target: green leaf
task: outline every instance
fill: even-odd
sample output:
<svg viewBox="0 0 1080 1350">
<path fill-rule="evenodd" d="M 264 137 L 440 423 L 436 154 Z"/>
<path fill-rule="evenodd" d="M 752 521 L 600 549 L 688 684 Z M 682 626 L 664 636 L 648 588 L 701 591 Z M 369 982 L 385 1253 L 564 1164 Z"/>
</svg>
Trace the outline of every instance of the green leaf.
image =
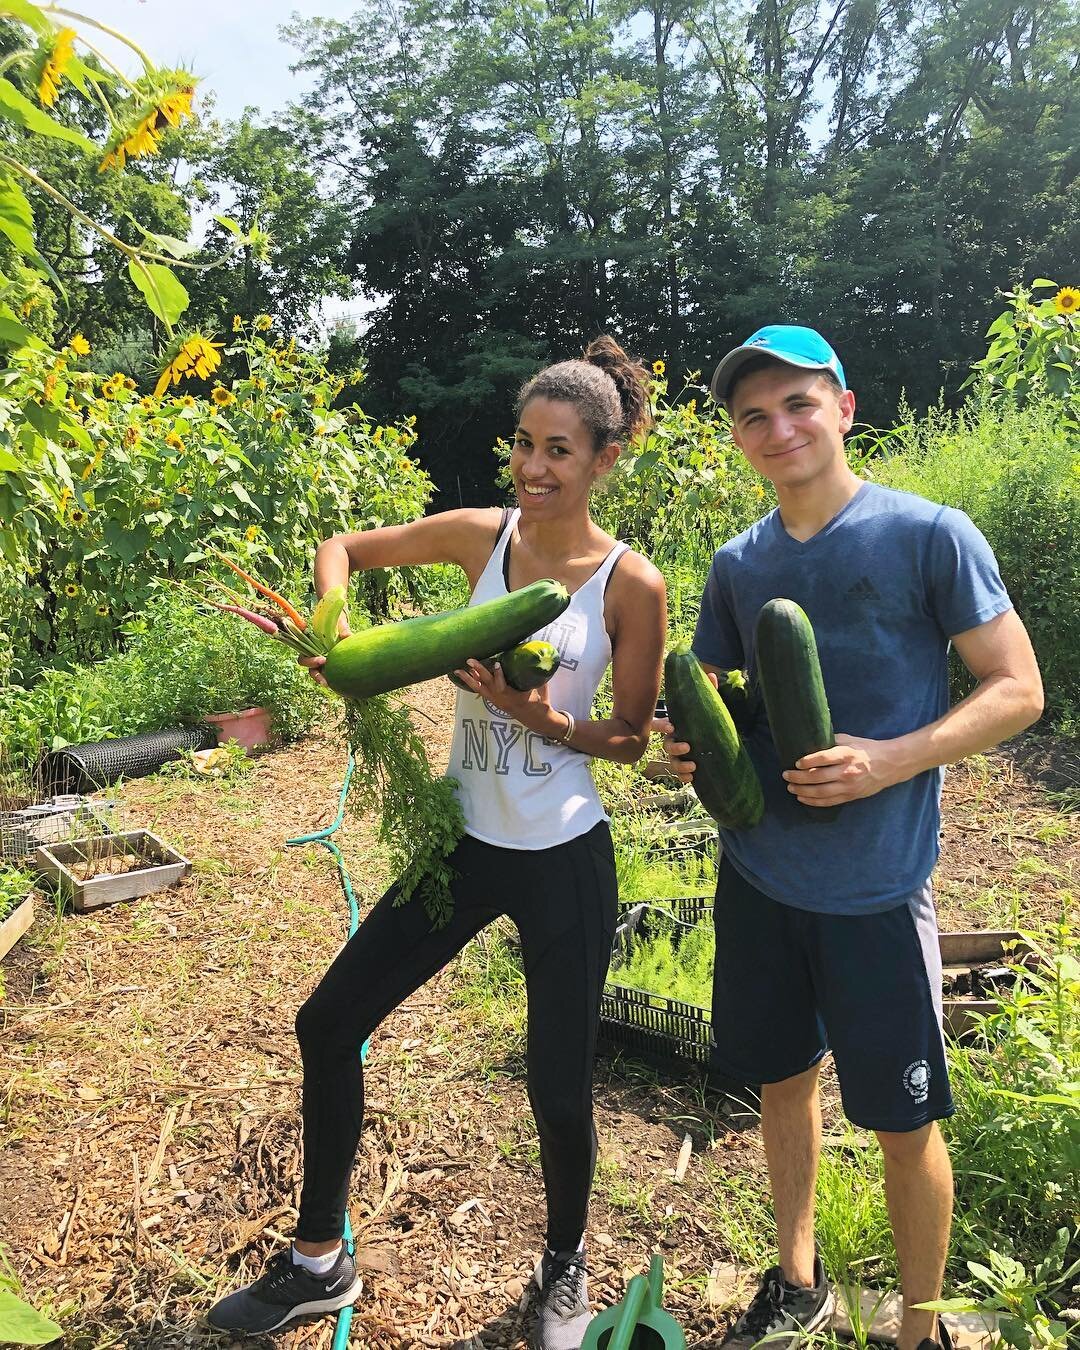
<svg viewBox="0 0 1080 1350">
<path fill-rule="evenodd" d="M 0 229 L 21 254 L 36 258 L 37 253 L 33 230 L 34 222 L 31 208 L 20 186 L 11 178 L 4 178 L 0 183 Z"/>
<path fill-rule="evenodd" d="M 23 325 L 13 318 L 0 315 L 0 342 L 16 346 L 25 346 L 32 340 L 33 334 Z"/>
<path fill-rule="evenodd" d="M 21 1299 L 0 1286 L 0 1341 L 21 1345 L 45 1345 L 55 1340 L 63 1334 L 62 1327 L 46 1318 Z"/>
<path fill-rule="evenodd" d="M 58 436 L 60 421 L 60 413 L 56 409 L 43 406 L 32 399 L 28 399 L 22 406 L 23 413 L 29 423 L 48 441 L 55 441 Z"/>
<path fill-rule="evenodd" d="M 25 0 L 0 0 L 0 16 L 10 16 L 24 23 L 41 37 L 50 37 L 53 32 L 52 25 L 39 8 Z"/>
<path fill-rule="evenodd" d="M 1032 282 L 1032 289 L 1039 288 L 1058 288 L 1058 283 L 1054 281 L 1044 278 L 1038 278 Z"/>
<path fill-rule="evenodd" d="M 148 306 L 155 315 L 170 327 L 175 324 L 189 304 L 188 292 L 169 268 L 161 264 L 149 263 L 134 258 L 129 261 L 129 276 L 146 300 Z"/>
<path fill-rule="evenodd" d="M 240 235 L 244 232 L 239 224 L 229 217 L 215 214 L 212 218 L 233 234 Z"/>
<path fill-rule="evenodd" d="M 0 447 L 0 472 L 22 472 L 24 467 L 18 459 L 9 451 Z"/>
<path fill-rule="evenodd" d="M 71 142 L 91 154 L 98 148 L 83 134 L 65 126 L 51 117 L 24 95 L 5 77 L 0 77 L 0 116 L 34 133 Z"/>
<path fill-rule="evenodd" d="M 147 229 L 130 213 L 125 213 L 126 217 L 142 235 L 146 241 L 159 251 L 168 253 L 175 258 L 183 259 L 199 251 L 201 244 L 188 242 L 171 235 L 155 233 Z"/>
</svg>

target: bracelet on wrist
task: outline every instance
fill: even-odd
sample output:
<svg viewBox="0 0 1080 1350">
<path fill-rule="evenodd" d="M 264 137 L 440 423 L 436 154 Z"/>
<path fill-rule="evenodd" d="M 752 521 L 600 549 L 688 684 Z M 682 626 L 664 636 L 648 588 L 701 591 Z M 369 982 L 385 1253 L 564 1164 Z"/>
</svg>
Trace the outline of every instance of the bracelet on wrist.
<svg viewBox="0 0 1080 1350">
<path fill-rule="evenodd" d="M 576 720 L 571 712 L 565 709 L 557 709 L 556 711 L 567 720 L 567 726 L 565 732 L 560 736 L 556 738 L 559 743 L 571 749 L 570 742 L 576 727 Z"/>
</svg>

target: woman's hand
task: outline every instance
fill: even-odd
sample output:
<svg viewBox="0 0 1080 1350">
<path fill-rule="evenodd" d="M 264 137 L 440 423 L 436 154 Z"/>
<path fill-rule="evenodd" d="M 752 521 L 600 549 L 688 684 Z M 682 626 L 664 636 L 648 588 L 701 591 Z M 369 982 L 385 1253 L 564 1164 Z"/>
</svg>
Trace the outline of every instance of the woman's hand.
<svg viewBox="0 0 1080 1350">
<path fill-rule="evenodd" d="M 547 734 L 550 704 L 546 684 L 528 691 L 517 691 L 507 684 L 500 664 L 496 662 L 490 672 L 480 660 L 470 659 L 463 668 L 454 672 L 468 688 L 524 726 L 541 734 Z"/>
<path fill-rule="evenodd" d="M 306 668 L 314 681 L 325 688 L 329 687 L 321 672 L 326 660 L 326 656 L 300 656 L 297 663 Z M 337 628 L 339 640 L 351 636 L 351 632 L 346 615 L 344 612 L 339 619 Z"/>
</svg>

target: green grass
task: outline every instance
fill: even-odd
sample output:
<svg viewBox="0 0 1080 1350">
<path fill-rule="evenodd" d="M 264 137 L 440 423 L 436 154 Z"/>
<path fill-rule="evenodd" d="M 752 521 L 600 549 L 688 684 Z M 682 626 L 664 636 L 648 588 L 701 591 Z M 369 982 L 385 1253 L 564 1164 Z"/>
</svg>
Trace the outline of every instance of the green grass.
<svg viewBox="0 0 1080 1350">
<path fill-rule="evenodd" d="M 705 1008 L 711 1006 L 715 937 L 711 917 L 701 920 L 692 928 L 679 927 L 674 920 L 652 909 L 649 913 L 650 932 L 648 937 L 631 939 L 628 959 L 610 972 L 608 981 Z"/>
</svg>

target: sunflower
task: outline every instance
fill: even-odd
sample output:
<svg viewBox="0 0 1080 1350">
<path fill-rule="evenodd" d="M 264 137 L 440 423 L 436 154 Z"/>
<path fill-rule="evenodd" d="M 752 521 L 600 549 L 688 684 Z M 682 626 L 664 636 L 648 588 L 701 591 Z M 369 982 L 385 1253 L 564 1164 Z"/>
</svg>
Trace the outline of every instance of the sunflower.
<svg viewBox="0 0 1080 1350">
<path fill-rule="evenodd" d="M 662 360 L 658 359 L 652 363 L 652 370 L 654 374 L 659 377 L 664 375 L 666 370 L 666 363 Z"/>
<path fill-rule="evenodd" d="M 235 401 L 235 396 L 227 389 L 218 384 L 213 390 L 211 394 L 211 399 L 216 406 L 220 408 L 226 407 Z"/>
<path fill-rule="evenodd" d="M 181 437 L 173 432 L 169 432 L 165 438 L 165 444 L 171 448 L 182 452 L 185 448 L 185 444 Z"/>
<path fill-rule="evenodd" d="M 284 419 L 286 413 L 284 408 L 278 407 L 271 412 L 271 422 L 278 423 Z"/>
<path fill-rule="evenodd" d="M 135 114 L 118 128 L 108 143 L 97 171 L 102 172 L 114 167 L 122 169 L 127 160 L 155 154 L 159 150 L 161 138 L 168 127 L 178 128 L 183 118 L 193 118 L 191 103 L 194 93 L 194 77 L 184 71 L 164 72 L 173 82 L 172 86 L 154 94 L 146 101 L 140 104 Z"/>
<path fill-rule="evenodd" d="M 241 316 L 237 314 L 233 316 L 232 323 L 232 331 L 235 333 L 241 332 L 244 326 L 244 322 Z"/>
<path fill-rule="evenodd" d="M 73 583 L 69 583 L 64 586 L 64 594 L 69 598 L 74 598 L 80 593 L 77 585 Z"/>
<path fill-rule="evenodd" d="M 266 331 L 270 329 L 272 325 L 272 320 L 270 315 L 266 314 L 259 314 L 254 321 L 254 327 L 259 331 Z"/>
<path fill-rule="evenodd" d="M 179 400 L 180 406 L 186 409 L 190 409 L 196 407 L 197 401 L 194 397 L 188 394 L 184 394 Z"/>
<path fill-rule="evenodd" d="M 131 377 L 129 376 L 124 378 L 123 383 L 123 387 L 129 391 L 133 391 L 137 388 L 136 381 Z"/>
<path fill-rule="evenodd" d="M 143 396 L 139 401 L 140 408 L 145 412 L 150 412 L 155 408 L 154 399 L 149 396 Z"/>
<path fill-rule="evenodd" d="M 184 339 L 160 375 L 154 391 L 155 397 L 160 397 L 169 384 L 178 385 L 182 379 L 197 376 L 201 379 L 207 379 L 221 364 L 220 350 L 223 344 L 213 342 L 196 332 Z"/>
<path fill-rule="evenodd" d="M 1080 290 L 1067 286 L 1061 288 L 1054 297 L 1055 308 L 1058 314 L 1072 315 L 1080 311 Z"/>
<path fill-rule="evenodd" d="M 87 518 L 87 512 L 78 508 L 74 508 L 70 513 L 70 520 L 72 524 L 77 526 L 83 524 Z"/>
<path fill-rule="evenodd" d="M 111 612 L 107 604 L 99 604 L 96 608 L 96 614 L 100 617 L 108 617 Z"/>
<path fill-rule="evenodd" d="M 133 449 L 137 447 L 141 439 L 141 434 L 137 426 L 129 425 L 124 429 L 122 440 L 124 447 L 128 449 Z"/>
<path fill-rule="evenodd" d="M 50 107 L 54 105 L 59 94 L 60 80 L 74 56 L 74 41 L 76 34 L 73 29 L 63 28 L 58 32 L 51 48 L 45 55 L 38 84 L 38 97 L 43 106 Z"/>
<path fill-rule="evenodd" d="M 91 350 L 91 343 L 80 333 L 76 333 L 70 340 L 69 347 L 73 354 L 80 357 L 88 355 Z"/>
<path fill-rule="evenodd" d="M 245 532 L 245 537 L 248 542 L 254 542 L 258 538 L 259 530 L 258 526 L 253 524 L 248 527 Z"/>
</svg>

